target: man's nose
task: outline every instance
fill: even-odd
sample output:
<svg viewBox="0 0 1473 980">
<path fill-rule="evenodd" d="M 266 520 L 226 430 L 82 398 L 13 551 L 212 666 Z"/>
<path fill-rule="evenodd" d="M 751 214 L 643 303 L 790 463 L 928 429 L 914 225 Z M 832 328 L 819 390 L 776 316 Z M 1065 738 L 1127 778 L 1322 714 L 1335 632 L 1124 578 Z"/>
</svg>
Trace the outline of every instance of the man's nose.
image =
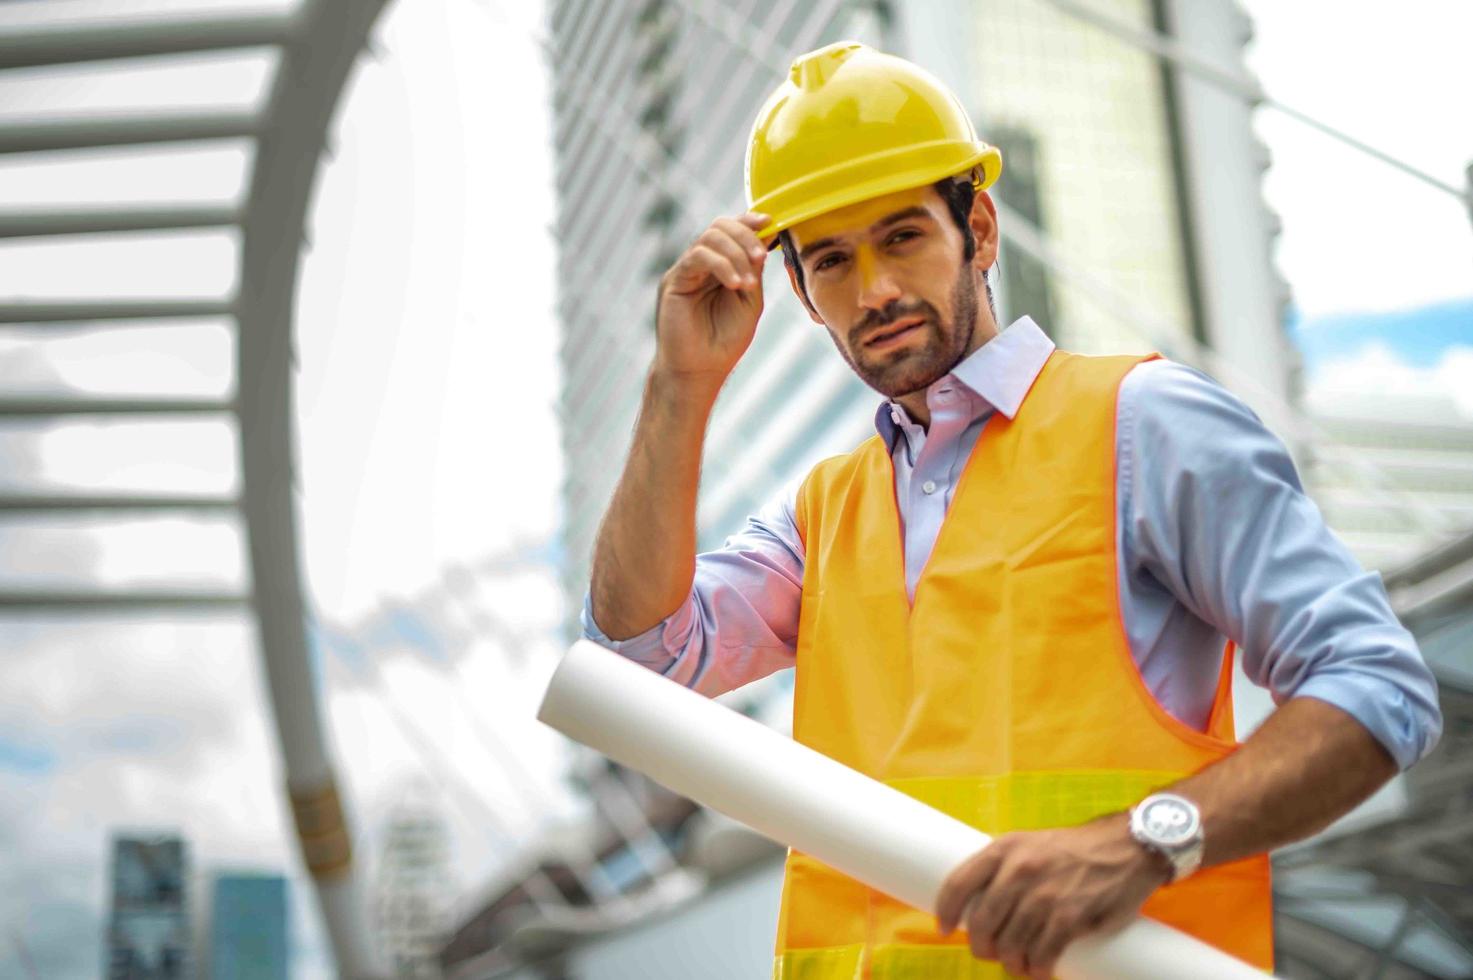
<svg viewBox="0 0 1473 980">
<path fill-rule="evenodd" d="M 863 307 L 874 310 L 882 310 L 889 304 L 901 297 L 901 291 L 898 284 L 883 263 L 868 249 L 860 249 L 856 259 L 857 269 L 859 274 L 861 287 L 860 302 Z"/>
</svg>

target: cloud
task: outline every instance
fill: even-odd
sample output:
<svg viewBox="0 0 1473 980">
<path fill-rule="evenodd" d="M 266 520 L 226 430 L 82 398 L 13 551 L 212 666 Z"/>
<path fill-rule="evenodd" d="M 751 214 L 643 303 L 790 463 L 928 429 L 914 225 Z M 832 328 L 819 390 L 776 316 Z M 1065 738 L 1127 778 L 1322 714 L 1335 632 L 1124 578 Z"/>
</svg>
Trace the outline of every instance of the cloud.
<svg viewBox="0 0 1473 980">
<path fill-rule="evenodd" d="M 1427 367 L 1437 362 L 1448 348 L 1473 343 L 1473 297 L 1466 296 L 1446 302 L 1426 304 L 1381 312 L 1358 311 L 1345 314 L 1300 319 L 1296 312 L 1291 319 L 1290 331 L 1307 364 L 1313 368 L 1324 362 L 1355 356 L 1367 345 L 1378 341 L 1395 351 L 1401 360 L 1416 367 Z"/>
<path fill-rule="evenodd" d="M 1448 346 L 1429 366 L 1415 366 L 1383 340 L 1368 342 L 1352 353 L 1323 363 L 1310 373 L 1304 400 L 1311 411 L 1344 415 L 1390 413 L 1399 418 L 1431 422 L 1473 423 L 1473 344 Z"/>
</svg>

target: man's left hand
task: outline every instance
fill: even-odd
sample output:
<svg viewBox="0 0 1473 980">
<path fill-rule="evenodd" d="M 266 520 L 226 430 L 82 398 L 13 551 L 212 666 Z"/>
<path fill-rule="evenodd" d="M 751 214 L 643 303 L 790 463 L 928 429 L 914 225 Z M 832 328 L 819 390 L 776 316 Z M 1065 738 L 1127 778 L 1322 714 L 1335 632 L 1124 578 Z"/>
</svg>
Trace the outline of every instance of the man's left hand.
<svg viewBox="0 0 1473 980">
<path fill-rule="evenodd" d="M 954 870 L 944 883 L 938 901 L 937 918 L 943 936 L 962 924 L 968 929 L 971 951 L 977 958 L 1000 961 L 1010 972 L 1040 980 L 1050 979 L 1060 954 L 1069 943 L 1087 934 L 1122 927 L 1136 914 L 1148 896 L 1171 877 L 1168 859 L 1149 851 L 1129 836 L 1127 815 L 1114 814 L 1077 827 L 1002 835 Z"/>
</svg>

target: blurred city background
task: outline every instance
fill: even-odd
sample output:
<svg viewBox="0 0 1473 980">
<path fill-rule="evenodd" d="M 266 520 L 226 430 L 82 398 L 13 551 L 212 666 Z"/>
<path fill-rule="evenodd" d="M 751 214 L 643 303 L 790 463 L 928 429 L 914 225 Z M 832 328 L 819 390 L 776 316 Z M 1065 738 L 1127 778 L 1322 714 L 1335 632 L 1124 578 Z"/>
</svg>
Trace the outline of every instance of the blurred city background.
<svg viewBox="0 0 1473 980">
<path fill-rule="evenodd" d="M 9 0 L 0 19 L 0 978 L 738 978 L 768 973 L 782 854 L 773 844 L 573 745 L 533 721 L 540 690 L 576 627 L 593 535 L 622 462 L 649 356 L 655 279 L 712 216 L 742 210 L 742 154 L 753 113 L 799 51 L 852 36 L 919 61 L 954 87 L 1006 162 L 997 197 L 1005 245 L 996 279 L 1003 323 L 1029 313 L 1065 347 L 1088 352 L 1156 349 L 1204 369 L 1244 397 L 1291 447 L 1322 511 L 1367 567 L 1378 569 L 1441 681 L 1447 733 L 1435 755 L 1322 836 L 1277 854 L 1278 966 L 1281 977 L 1473 977 L 1473 121 L 1472 8 L 1458 0 L 1284 4 L 1261 0 Z M 699 526 L 708 547 L 817 459 L 866 436 L 876 396 L 853 378 L 768 264 L 767 311 L 753 348 L 725 389 L 709 436 Z M 731 705 L 784 729 L 792 681 L 781 675 L 728 696 Z M 1240 685 L 1240 727 L 1250 730 L 1272 705 Z"/>
</svg>

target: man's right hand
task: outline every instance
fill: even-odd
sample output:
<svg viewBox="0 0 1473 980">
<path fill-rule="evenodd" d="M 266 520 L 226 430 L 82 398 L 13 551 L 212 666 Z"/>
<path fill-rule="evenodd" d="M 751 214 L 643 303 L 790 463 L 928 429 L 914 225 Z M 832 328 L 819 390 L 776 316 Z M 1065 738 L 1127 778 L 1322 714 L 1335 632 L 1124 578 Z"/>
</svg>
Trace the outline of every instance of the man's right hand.
<svg viewBox="0 0 1473 980">
<path fill-rule="evenodd" d="M 749 213 L 736 217 L 719 217 L 701 234 L 661 279 L 656 319 L 657 339 L 655 371 L 718 389 L 750 345 L 763 307 L 762 276 L 767 250 L 754 231 L 769 221 L 765 215 Z"/>
<path fill-rule="evenodd" d="M 705 428 L 719 388 L 751 343 L 762 308 L 761 276 L 767 252 L 755 233 L 768 219 L 760 214 L 715 219 L 660 280 L 655 361 L 647 381 L 629 455 L 594 545 L 590 600 L 595 621 L 611 639 L 626 639 L 649 629 L 678 608 L 691 592 L 696 552 L 696 501 Z"/>
</svg>

